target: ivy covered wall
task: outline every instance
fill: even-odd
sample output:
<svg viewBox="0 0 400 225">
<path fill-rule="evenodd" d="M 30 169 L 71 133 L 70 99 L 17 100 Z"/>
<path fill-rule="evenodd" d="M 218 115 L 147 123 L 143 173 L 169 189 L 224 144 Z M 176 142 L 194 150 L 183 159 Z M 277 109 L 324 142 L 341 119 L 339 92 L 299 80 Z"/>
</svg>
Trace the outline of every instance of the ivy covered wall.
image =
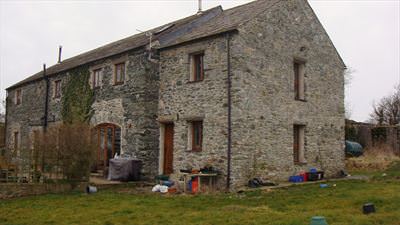
<svg viewBox="0 0 400 225">
<path fill-rule="evenodd" d="M 61 115 L 64 123 L 76 123 L 89 122 L 90 118 L 92 114 L 91 106 L 93 102 L 94 98 L 94 93 L 89 84 L 90 72 L 88 67 L 81 67 L 73 69 L 69 73 L 69 80 L 63 88 L 62 103 Z"/>
</svg>

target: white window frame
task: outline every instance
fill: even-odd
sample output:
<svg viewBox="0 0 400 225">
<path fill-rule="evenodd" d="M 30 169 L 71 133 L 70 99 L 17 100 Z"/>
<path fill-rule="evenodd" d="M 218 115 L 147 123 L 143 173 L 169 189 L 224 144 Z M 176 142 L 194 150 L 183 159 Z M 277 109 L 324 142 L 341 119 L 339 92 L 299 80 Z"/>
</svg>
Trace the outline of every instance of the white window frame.
<svg viewBox="0 0 400 225">
<path fill-rule="evenodd" d="M 61 99 L 62 95 L 62 80 L 60 79 L 56 79 L 58 80 L 54 80 L 53 83 L 53 98 L 56 99 Z M 59 96 L 57 96 L 57 84 L 59 84 L 60 85 L 59 90 Z"/>
<path fill-rule="evenodd" d="M 92 70 L 91 85 L 92 89 L 101 87 L 103 74 L 103 69 L 101 68 L 97 68 Z"/>
</svg>

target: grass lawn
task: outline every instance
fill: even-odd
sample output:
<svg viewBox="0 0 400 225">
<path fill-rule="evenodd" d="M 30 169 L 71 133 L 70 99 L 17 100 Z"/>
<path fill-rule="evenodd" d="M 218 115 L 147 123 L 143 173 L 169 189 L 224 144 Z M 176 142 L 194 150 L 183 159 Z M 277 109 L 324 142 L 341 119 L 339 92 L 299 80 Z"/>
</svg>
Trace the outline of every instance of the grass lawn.
<svg viewBox="0 0 400 225">
<path fill-rule="evenodd" d="M 48 195 L 0 201 L 0 224 L 103 224 L 243 224 L 275 224 L 280 225 L 291 224 L 296 225 L 309 224 L 311 216 L 320 215 L 325 216 L 329 225 L 368 225 L 373 224 L 400 225 L 400 162 L 386 172 L 387 176 L 382 178 L 380 173 L 369 174 L 375 177 L 369 181 L 359 181 L 353 180 L 336 182 L 336 187 L 333 187 L 331 182 L 329 188 L 320 189 L 319 184 L 302 185 L 268 192 L 256 191 L 243 194 L 228 194 L 185 196 L 164 196 L 157 194 L 130 194 L 126 192 L 126 188 L 109 190 L 90 195 L 75 193 L 60 195 Z M 361 210 L 363 203 L 373 202 L 377 210 L 376 214 L 363 215 Z"/>
</svg>

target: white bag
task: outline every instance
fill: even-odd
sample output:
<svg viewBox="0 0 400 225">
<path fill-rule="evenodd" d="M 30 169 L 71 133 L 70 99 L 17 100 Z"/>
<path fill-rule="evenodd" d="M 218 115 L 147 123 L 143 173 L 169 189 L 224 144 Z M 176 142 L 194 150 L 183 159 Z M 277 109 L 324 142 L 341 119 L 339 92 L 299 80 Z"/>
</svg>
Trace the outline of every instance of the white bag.
<svg viewBox="0 0 400 225">
<path fill-rule="evenodd" d="M 160 185 L 159 191 L 162 193 L 167 193 L 168 191 L 168 186 L 162 185 L 161 187 Z"/>
<path fill-rule="evenodd" d="M 158 184 L 156 185 L 152 188 L 152 192 L 160 192 L 160 187 L 162 186 Z"/>
</svg>

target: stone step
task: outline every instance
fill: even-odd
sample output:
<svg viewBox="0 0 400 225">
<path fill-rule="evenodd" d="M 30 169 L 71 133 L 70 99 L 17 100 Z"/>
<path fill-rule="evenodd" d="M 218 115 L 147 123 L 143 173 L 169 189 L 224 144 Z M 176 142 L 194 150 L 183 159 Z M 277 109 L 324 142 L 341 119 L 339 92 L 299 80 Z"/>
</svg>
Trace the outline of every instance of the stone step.
<svg viewBox="0 0 400 225">
<path fill-rule="evenodd" d="M 104 178 L 104 174 L 103 171 L 100 170 L 96 172 L 91 172 L 90 175 L 92 177 Z"/>
</svg>

